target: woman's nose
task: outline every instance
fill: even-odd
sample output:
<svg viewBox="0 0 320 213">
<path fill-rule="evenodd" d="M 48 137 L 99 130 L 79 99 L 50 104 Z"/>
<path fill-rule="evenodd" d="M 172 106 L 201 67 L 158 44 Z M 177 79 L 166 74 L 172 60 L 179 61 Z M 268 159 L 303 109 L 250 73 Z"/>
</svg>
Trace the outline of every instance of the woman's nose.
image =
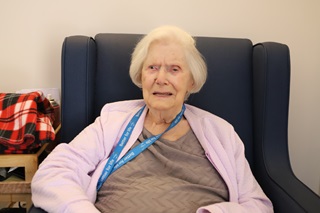
<svg viewBox="0 0 320 213">
<path fill-rule="evenodd" d="M 160 85 L 167 84 L 167 73 L 165 67 L 162 66 L 158 71 L 155 81 L 156 83 Z"/>
</svg>

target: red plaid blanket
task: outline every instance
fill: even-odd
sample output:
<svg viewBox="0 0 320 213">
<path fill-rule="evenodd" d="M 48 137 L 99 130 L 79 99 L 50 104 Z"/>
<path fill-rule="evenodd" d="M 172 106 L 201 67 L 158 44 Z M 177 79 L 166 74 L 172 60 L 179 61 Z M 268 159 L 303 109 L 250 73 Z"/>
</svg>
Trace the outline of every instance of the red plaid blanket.
<svg viewBox="0 0 320 213">
<path fill-rule="evenodd" d="M 45 142 L 49 142 L 54 140 L 55 136 L 54 130 L 52 126 L 54 119 L 54 110 L 48 99 L 45 98 L 42 92 L 33 92 L 25 94 L 7 93 L 0 93 L 0 153 L 10 154 L 15 153 L 32 153 Z"/>
</svg>

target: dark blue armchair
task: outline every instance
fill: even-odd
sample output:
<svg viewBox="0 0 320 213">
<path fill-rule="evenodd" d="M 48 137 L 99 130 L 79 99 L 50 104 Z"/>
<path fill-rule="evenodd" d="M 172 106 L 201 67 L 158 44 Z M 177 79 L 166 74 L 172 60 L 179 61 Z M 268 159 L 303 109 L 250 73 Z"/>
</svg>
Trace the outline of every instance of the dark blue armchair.
<svg viewBox="0 0 320 213">
<path fill-rule="evenodd" d="M 197 47 L 204 56 L 208 66 L 208 79 L 200 93 L 190 96 L 188 103 L 197 106 L 213 113 L 225 119 L 233 125 L 246 146 L 246 156 L 256 178 L 267 195 L 272 201 L 276 213 L 320 212 L 320 198 L 295 177 L 291 169 L 288 152 L 288 139 L 287 135 L 290 80 L 290 60 L 289 49 L 286 45 L 272 42 L 261 43 L 254 45 L 247 39 L 197 37 Z M 98 34 L 94 39 L 86 36 L 72 36 L 65 39 L 62 50 L 62 130 L 61 134 L 62 142 L 68 142 L 99 115 L 100 110 L 105 103 L 128 99 L 138 99 L 142 97 L 141 92 L 131 81 L 128 74 L 131 52 L 141 35 L 125 34 Z M 32 207 L 31 212 L 43 212 L 43 210 Z"/>
</svg>

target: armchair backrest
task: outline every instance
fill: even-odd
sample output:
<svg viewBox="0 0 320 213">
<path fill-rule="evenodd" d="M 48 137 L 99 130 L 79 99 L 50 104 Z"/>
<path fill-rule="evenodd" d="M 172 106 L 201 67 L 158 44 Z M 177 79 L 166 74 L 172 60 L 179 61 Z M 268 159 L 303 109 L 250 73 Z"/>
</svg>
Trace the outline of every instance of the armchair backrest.
<svg viewBox="0 0 320 213">
<path fill-rule="evenodd" d="M 94 40 L 87 37 L 79 36 L 66 38 L 65 45 L 63 51 L 63 70 L 69 70 L 62 73 L 62 122 L 63 126 L 62 133 L 62 140 L 66 142 L 70 141 L 74 136 L 90 123 L 98 116 L 103 105 L 107 103 L 122 100 L 138 99 L 142 98 L 141 91 L 132 83 L 128 73 L 131 59 L 131 54 L 135 45 L 141 37 L 140 35 L 112 34 L 98 34 Z M 253 121 L 253 117 L 252 54 L 253 50 L 251 41 L 247 39 L 211 38 L 199 37 L 197 40 L 197 47 L 206 59 L 208 70 L 208 81 L 199 94 L 191 95 L 187 103 L 194 105 L 211 112 L 225 119 L 229 122 L 233 124 L 236 130 L 244 142 L 246 147 L 246 154 L 251 166 L 253 161 L 253 130 L 252 125 Z M 77 56 L 70 52 L 69 45 L 74 45 L 83 50 L 74 49 L 74 52 Z M 70 61 L 69 57 L 80 57 L 74 62 Z M 77 46 L 81 42 L 83 46 Z M 71 116 L 77 120 L 70 119 Z"/>
<path fill-rule="evenodd" d="M 273 202 L 276 212 L 313 212 L 320 207 L 320 199 L 294 176 L 289 162 L 287 136 L 290 75 L 290 59 L 288 46 L 282 44 L 270 42 L 253 45 L 249 39 L 197 37 L 197 47 L 206 59 L 208 70 L 208 80 L 200 92 L 189 97 L 187 103 L 200 107 L 221 117 L 233 125 L 245 145 L 245 153 L 255 176 L 265 192 Z M 142 98 L 141 91 L 131 81 L 128 73 L 130 64 L 131 54 L 135 45 L 142 35 L 130 34 L 99 34 L 94 38 L 83 36 L 72 36 L 65 39 L 62 51 L 62 102 L 61 111 L 62 130 L 61 134 L 62 142 L 69 142 L 98 116 L 103 105 L 107 103 L 116 101 Z"/>
</svg>

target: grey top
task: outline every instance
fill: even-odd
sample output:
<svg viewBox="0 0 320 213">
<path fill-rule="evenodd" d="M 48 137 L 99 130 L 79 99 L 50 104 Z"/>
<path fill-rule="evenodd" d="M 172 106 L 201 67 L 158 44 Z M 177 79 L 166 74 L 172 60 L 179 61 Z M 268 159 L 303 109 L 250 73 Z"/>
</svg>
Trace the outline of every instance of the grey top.
<svg viewBox="0 0 320 213">
<path fill-rule="evenodd" d="M 196 212 L 197 208 L 211 204 L 221 202 L 228 201 L 229 198 L 227 186 L 219 174 L 206 157 L 204 151 L 192 130 L 191 130 L 176 141 L 169 141 L 161 138 L 130 162 L 129 162 L 110 175 L 98 193 L 95 205 L 101 212 L 124 213 L 142 213 L 147 212 L 158 213 L 163 212 L 167 213 L 188 212 Z M 139 138 L 134 145 L 135 146 L 147 138 L 152 137 L 151 133 L 144 129 Z"/>
</svg>

